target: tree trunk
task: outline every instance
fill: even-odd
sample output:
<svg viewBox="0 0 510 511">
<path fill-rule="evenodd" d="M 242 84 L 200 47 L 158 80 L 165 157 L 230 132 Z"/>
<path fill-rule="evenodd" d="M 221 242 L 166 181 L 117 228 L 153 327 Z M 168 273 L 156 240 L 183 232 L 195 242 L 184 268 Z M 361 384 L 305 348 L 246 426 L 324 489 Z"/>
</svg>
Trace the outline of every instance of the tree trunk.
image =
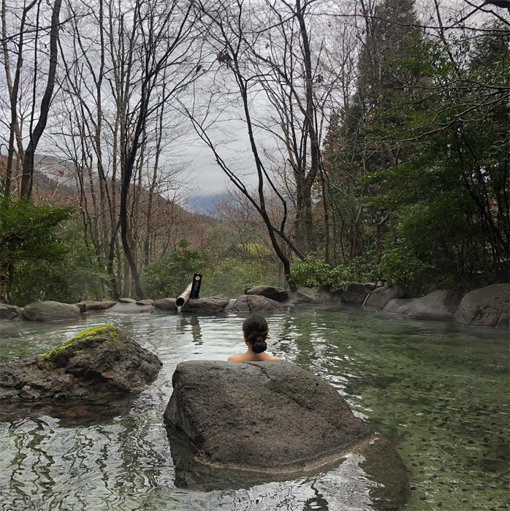
<svg viewBox="0 0 510 511">
<path fill-rule="evenodd" d="M 32 191 L 33 180 L 35 151 L 46 126 L 48 115 L 52 99 L 55 82 L 58 56 L 59 24 L 59 17 L 61 6 L 61 0 L 55 0 L 52 13 L 50 36 L 50 50 L 48 75 L 46 87 L 41 103 L 40 114 L 39 119 L 34 129 L 30 134 L 30 140 L 26 150 L 22 168 L 22 172 L 20 196 L 23 198 L 30 198 Z"/>
<path fill-rule="evenodd" d="M 307 250 L 312 251 L 316 249 L 316 240 L 313 217 L 311 194 L 312 188 L 320 169 L 320 147 L 316 125 L 316 108 L 314 104 L 313 75 L 309 37 L 306 24 L 305 15 L 307 4 L 301 5 L 301 0 L 296 0 L 296 16 L 299 23 L 304 65 L 305 69 L 305 79 L 306 115 L 304 127 L 309 136 L 310 146 L 310 167 L 303 180 L 302 187 L 302 194 L 303 204 L 298 204 L 298 208 L 303 207 L 303 221 L 305 244 Z"/>
<path fill-rule="evenodd" d="M 16 62 L 14 81 L 11 75 L 9 52 L 7 44 L 8 39 L 6 14 L 7 8 L 5 0 L 2 0 L 2 44 L 4 59 L 4 66 L 9 97 L 11 120 L 10 118 L 9 133 L 8 152 L 6 170 L 4 189 L 4 194 L 5 200 L 10 196 L 15 150 L 14 142 L 16 138 L 18 147 L 17 164 L 18 167 L 23 164 L 23 150 L 22 137 L 18 119 L 18 96 L 20 79 L 23 62 L 23 52 L 25 23 L 27 14 L 33 7 L 37 0 L 33 0 L 30 4 L 24 7 L 21 19 L 18 46 L 20 49 Z"/>
</svg>

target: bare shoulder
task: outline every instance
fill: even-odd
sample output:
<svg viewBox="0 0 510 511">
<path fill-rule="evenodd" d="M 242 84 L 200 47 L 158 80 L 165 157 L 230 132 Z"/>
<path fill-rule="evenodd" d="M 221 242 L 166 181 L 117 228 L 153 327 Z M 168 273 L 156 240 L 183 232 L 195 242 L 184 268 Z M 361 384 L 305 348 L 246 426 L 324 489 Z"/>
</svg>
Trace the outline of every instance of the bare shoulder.
<svg viewBox="0 0 510 511">
<path fill-rule="evenodd" d="M 227 361 L 232 362 L 241 362 L 242 360 L 242 354 L 235 354 L 228 357 Z"/>
<path fill-rule="evenodd" d="M 267 360 L 280 360 L 281 362 L 282 358 L 268 354 L 267 355 L 266 361 Z"/>
</svg>

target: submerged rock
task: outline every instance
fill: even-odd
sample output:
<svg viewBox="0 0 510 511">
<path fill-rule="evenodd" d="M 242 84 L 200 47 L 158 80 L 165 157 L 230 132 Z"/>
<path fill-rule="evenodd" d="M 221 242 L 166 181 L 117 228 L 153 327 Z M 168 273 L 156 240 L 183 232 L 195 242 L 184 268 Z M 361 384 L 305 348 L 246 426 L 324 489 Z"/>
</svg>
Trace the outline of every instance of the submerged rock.
<svg viewBox="0 0 510 511">
<path fill-rule="evenodd" d="M 81 399 L 90 402 L 114 394 L 123 394 L 138 392 L 155 379 L 162 365 L 157 356 L 149 352 L 134 341 L 124 336 L 117 327 L 110 325 L 103 325 L 87 329 L 62 344 L 39 356 L 0 365 L 0 403 Z"/>
<path fill-rule="evenodd" d="M 53 301 L 43 301 L 26 305 L 23 310 L 23 318 L 30 321 L 47 321 L 70 320 L 75 320 L 80 318 L 81 316 L 80 308 L 75 305 Z"/>
<path fill-rule="evenodd" d="M 164 415 L 169 427 L 169 436 L 177 472 L 176 483 L 206 489 L 227 485 L 233 486 L 259 482 L 270 479 L 286 479 L 342 461 L 348 454 L 357 453 L 367 466 L 366 471 L 370 478 L 385 486 L 384 494 L 374 498 L 386 503 L 379 509 L 391 509 L 401 503 L 407 493 L 407 475 L 403 463 L 395 449 L 383 439 L 373 434 L 367 425 L 353 414 L 344 400 L 334 388 L 313 374 L 287 362 L 261 362 L 235 363 L 211 361 L 188 361 L 179 364 L 173 376 L 173 393 Z M 384 474 L 392 474 L 390 479 Z"/>
<path fill-rule="evenodd" d="M 506 283 L 495 284 L 471 291 L 463 297 L 455 314 L 455 321 L 460 324 L 470 325 L 491 326 L 508 326 L 510 319 L 510 284 Z"/>
</svg>

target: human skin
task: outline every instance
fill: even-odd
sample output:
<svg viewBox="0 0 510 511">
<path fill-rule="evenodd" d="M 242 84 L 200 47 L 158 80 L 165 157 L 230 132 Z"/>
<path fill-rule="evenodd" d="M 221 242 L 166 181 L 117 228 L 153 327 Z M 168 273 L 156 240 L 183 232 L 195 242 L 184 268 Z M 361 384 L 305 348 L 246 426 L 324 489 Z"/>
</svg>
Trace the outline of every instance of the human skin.
<svg viewBox="0 0 510 511">
<path fill-rule="evenodd" d="M 241 362 L 258 361 L 281 360 L 281 358 L 276 356 L 271 355 L 267 352 L 255 353 L 251 347 L 250 343 L 245 340 L 247 348 L 246 352 L 241 354 L 236 354 L 229 356 L 227 360 L 231 362 Z"/>
</svg>

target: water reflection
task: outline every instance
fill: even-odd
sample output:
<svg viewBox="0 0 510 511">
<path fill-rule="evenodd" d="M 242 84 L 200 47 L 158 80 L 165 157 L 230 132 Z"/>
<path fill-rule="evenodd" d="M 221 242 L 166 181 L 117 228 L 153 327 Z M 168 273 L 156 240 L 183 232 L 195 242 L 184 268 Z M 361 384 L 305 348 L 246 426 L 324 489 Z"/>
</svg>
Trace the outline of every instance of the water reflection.
<svg viewBox="0 0 510 511">
<path fill-rule="evenodd" d="M 154 449 L 155 441 L 159 441 L 159 434 L 155 437 L 152 425 L 142 418 L 131 416 L 129 420 L 118 421 L 110 426 L 64 428 L 52 418 L 28 419 L 10 424 L 10 434 L 15 448 L 13 458 L 4 460 L 11 469 L 11 478 L 8 485 L 8 492 L 1 495 L 4 503 L 21 503 L 16 507 L 8 506 L 4 509 L 84 509 L 143 509 L 144 492 L 140 493 L 140 488 L 152 488 L 165 479 L 159 477 L 161 471 L 168 470 L 167 451 Z"/>
<path fill-rule="evenodd" d="M 310 487 L 314 492 L 314 497 L 308 499 L 304 504 L 303 511 L 329 511 L 328 502 L 324 497 L 324 495 L 317 489 L 316 485 L 316 481 L 311 483 Z"/>
<path fill-rule="evenodd" d="M 189 330 L 191 333 L 192 339 L 194 344 L 198 346 L 203 345 L 202 335 L 200 326 L 200 322 L 198 317 L 194 315 L 179 315 L 177 325 L 177 331 L 182 334 L 187 334 Z"/>
<path fill-rule="evenodd" d="M 125 396 L 121 396 L 114 394 L 109 397 L 105 397 L 93 403 L 87 403 L 80 401 L 53 402 L 49 401 L 39 402 L 13 403 L 3 403 L 0 412 L 0 421 L 19 421 L 24 418 L 29 417 L 36 421 L 38 417 L 46 416 L 50 416 L 60 420 L 60 425 L 64 427 L 69 427 L 91 425 L 108 422 L 119 416 L 123 415 L 129 412 L 138 396 L 134 394 Z"/>
</svg>

